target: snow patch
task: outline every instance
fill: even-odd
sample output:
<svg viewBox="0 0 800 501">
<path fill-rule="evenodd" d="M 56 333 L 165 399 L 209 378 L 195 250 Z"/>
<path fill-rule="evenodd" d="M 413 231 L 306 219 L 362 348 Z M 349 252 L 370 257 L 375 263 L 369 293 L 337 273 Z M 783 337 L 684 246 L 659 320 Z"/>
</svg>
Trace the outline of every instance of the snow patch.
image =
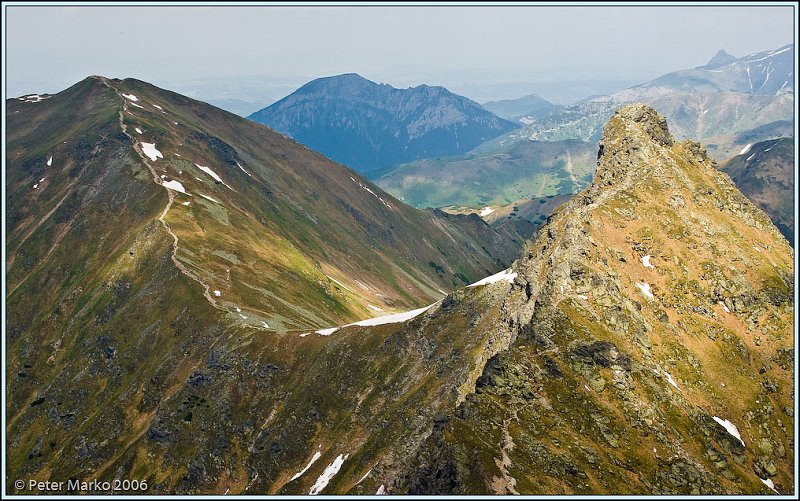
<svg viewBox="0 0 800 501">
<path fill-rule="evenodd" d="M 381 308 L 374 306 L 370 304 L 366 305 L 372 310 L 378 312 L 384 311 Z"/>
<path fill-rule="evenodd" d="M 126 94 L 122 93 L 122 96 L 130 100 L 135 102 L 139 100 L 138 99 L 135 95 L 131 94 Z"/>
<path fill-rule="evenodd" d="M 135 127 L 135 131 L 139 134 L 143 134 L 143 132 L 137 127 L 136 129 Z"/>
<path fill-rule="evenodd" d="M 669 383 L 673 386 L 680 391 L 682 391 L 677 384 L 671 375 L 665 371 L 664 370 L 664 375 L 666 376 Z"/>
<path fill-rule="evenodd" d="M 138 107 L 136 108 L 144 109 L 144 107 L 137 104 L 133 102 L 129 103 L 133 106 Z"/>
<path fill-rule="evenodd" d="M 261 325 L 262 324 L 264 328 L 269 328 L 269 326 L 265 321 L 261 321 Z"/>
<path fill-rule="evenodd" d="M 184 202 L 183 201 L 182 205 L 186 206 L 190 205 L 190 202 L 188 201 Z"/>
<path fill-rule="evenodd" d="M 518 274 L 515 272 L 512 273 L 511 267 L 507 269 L 490 276 L 480 280 L 472 284 L 468 285 L 468 287 L 472 287 L 490 284 L 498 282 L 504 280 L 512 284 Z"/>
<path fill-rule="evenodd" d="M 368 477 L 372 470 L 372 468 L 370 468 L 361 478 L 355 485 L 357 485 L 359 484 Z"/>
<path fill-rule="evenodd" d="M 376 495 L 386 495 L 385 487 L 384 484 L 381 484 L 381 485 L 376 492 Z"/>
<path fill-rule="evenodd" d="M 52 166 L 53 157 L 51 155 L 46 164 L 48 167 L 51 166 Z"/>
<path fill-rule="evenodd" d="M 349 456 L 349 454 L 343 455 L 340 454 L 323 472 L 311 488 L 308 495 L 317 495 L 325 488 L 333 477 L 337 474 L 344 462 Z"/>
<path fill-rule="evenodd" d="M 201 193 L 198 193 L 198 195 L 215 203 L 217 203 L 219 204 L 220 202 L 208 196 Z"/>
<path fill-rule="evenodd" d="M 381 197 L 379 196 L 367 186 L 360 182 L 356 180 L 351 176 L 350 179 L 360 187 L 371 194 L 376 198 L 385 206 L 390 209 L 392 209 L 392 206 L 388 203 Z"/>
<path fill-rule="evenodd" d="M 642 257 L 642 263 L 645 268 L 648 268 L 652 269 L 656 268 L 650 263 L 650 260 L 652 256 L 648 254 L 647 256 Z"/>
<path fill-rule="evenodd" d="M 196 166 L 211 177 L 216 181 L 230 188 L 227 184 L 225 184 L 219 176 L 210 168 L 206 166 L 202 166 L 196 163 L 195 164 Z"/>
<path fill-rule="evenodd" d="M 143 153 L 151 159 L 151 161 L 155 161 L 159 158 L 163 158 L 162 153 L 155 148 L 155 143 L 145 143 L 140 143 L 142 147 Z"/>
<path fill-rule="evenodd" d="M 36 103 L 48 98 L 49 96 L 45 97 L 38 94 L 30 94 L 32 95 L 23 96 L 18 98 L 18 100 L 28 103 Z"/>
<path fill-rule="evenodd" d="M 402 323 L 418 316 L 439 303 L 437 302 L 428 306 L 404 312 L 376 317 L 348 324 L 342 327 L 357 326 L 376 326 L 394 323 Z M 339 330 L 339 326 L 315 331 L 318 335 L 328 336 Z"/>
<path fill-rule="evenodd" d="M 320 451 L 319 450 L 314 453 L 314 454 L 308 464 L 299 472 L 294 475 L 290 480 L 290 482 L 298 478 L 304 474 L 314 463 L 322 455 Z"/>
<path fill-rule="evenodd" d="M 752 144 L 748 143 L 739 153 L 739 155 L 742 155 L 748 152 L 752 146 Z"/>
<path fill-rule="evenodd" d="M 345 285 L 334 278 L 328 275 L 325 276 L 327 277 L 341 287 L 351 292 L 355 292 L 354 291 Z"/>
<path fill-rule="evenodd" d="M 644 295 L 650 299 L 654 299 L 654 297 L 650 290 L 651 286 L 648 283 L 644 282 L 636 282 L 635 284 L 640 290 Z"/>
<path fill-rule="evenodd" d="M 221 296 L 221 292 L 219 290 L 215 290 L 214 289 L 213 294 L 218 297 Z"/>
<path fill-rule="evenodd" d="M 304 334 L 300 334 L 299 337 L 305 337 L 309 335 L 309 333 L 302 333 Z"/>
<path fill-rule="evenodd" d="M 246 174 L 251 177 L 253 176 L 248 172 L 237 162 L 236 161 L 236 165 Z"/>
<path fill-rule="evenodd" d="M 360 321 L 353 324 L 349 324 L 347 325 L 370 326 L 375 326 L 393 323 L 401 323 L 416 317 L 429 309 L 437 303 L 421 308 L 405 312 L 382 316 Z"/>
<path fill-rule="evenodd" d="M 727 430 L 729 434 L 736 438 L 741 442 L 743 446 L 745 445 L 736 426 L 728 420 L 724 420 L 714 415 L 713 418 L 717 423 L 721 425 Z"/>
<path fill-rule="evenodd" d="M 748 157 L 747 157 L 745 161 L 748 162 L 754 157 L 755 157 L 757 153 L 758 152 L 754 153 Z"/>
<path fill-rule="evenodd" d="M 728 308 L 724 302 L 720 301 L 718 303 L 723 309 L 726 313 L 730 313 L 730 309 Z"/>
<path fill-rule="evenodd" d="M 780 493 L 775 489 L 774 482 L 770 479 L 760 479 L 762 483 L 768 487 L 776 493 Z"/>
<path fill-rule="evenodd" d="M 170 180 L 172 181 L 167 181 L 162 183 L 165 187 L 188 195 L 183 186 L 179 181 L 175 180 Z"/>
<path fill-rule="evenodd" d="M 496 210 L 486 206 L 488 207 L 485 207 L 480 211 L 479 216 L 484 217 L 494 212 Z"/>
</svg>

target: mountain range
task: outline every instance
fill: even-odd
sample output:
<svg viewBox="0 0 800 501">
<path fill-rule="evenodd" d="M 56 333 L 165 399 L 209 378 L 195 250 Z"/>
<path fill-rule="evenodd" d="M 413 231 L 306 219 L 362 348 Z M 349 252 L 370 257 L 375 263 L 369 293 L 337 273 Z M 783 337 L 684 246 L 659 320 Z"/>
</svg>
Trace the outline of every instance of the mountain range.
<svg viewBox="0 0 800 501">
<path fill-rule="evenodd" d="M 743 135 L 761 134 L 756 141 L 779 137 L 787 123 L 793 123 L 794 97 L 794 45 L 787 46 L 738 58 L 715 55 L 708 64 L 697 68 L 669 73 L 646 83 L 602 96 L 593 97 L 566 108 L 562 112 L 546 117 L 522 117 L 523 128 L 495 139 L 497 143 L 528 139 L 539 140 L 558 140 L 571 138 L 593 141 L 599 140 L 602 126 L 619 105 L 630 102 L 645 102 L 667 117 L 677 137 L 703 139 L 708 145 L 709 151 L 720 160 L 727 160 L 751 140 L 742 140 Z"/>
<path fill-rule="evenodd" d="M 423 85 L 406 89 L 397 89 L 387 84 L 378 84 L 353 73 L 313 80 L 283 99 L 249 116 L 251 120 L 264 124 L 337 161 L 364 173 L 389 166 L 418 159 L 453 155 L 468 151 L 483 142 L 518 127 L 515 123 L 499 118 L 469 99 L 454 94 L 442 87 Z"/>
<path fill-rule="evenodd" d="M 563 108 L 563 106 L 555 105 L 549 102 L 536 94 L 532 94 L 515 99 L 510 99 L 486 102 L 482 104 L 485 109 L 503 118 L 513 120 L 523 116 L 528 116 L 541 117 L 551 115 Z"/>
<path fill-rule="evenodd" d="M 535 210 L 518 210 L 523 207 L 537 209 L 528 202 L 541 197 L 575 193 L 586 186 L 594 169 L 594 160 L 589 152 L 600 138 L 603 126 L 621 104 L 633 101 L 644 101 L 667 117 L 677 138 L 702 138 L 711 154 L 722 163 L 750 145 L 783 137 L 791 137 L 794 133 L 793 44 L 735 59 L 724 51 L 718 52 L 708 64 L 694 69 L 670 73 L 647 83 L 605 95 L 588 98 L 572 106 L 552 108 L 516 117 L 522 127 L 487 141 L 466 154 L 442 158 L 418 160 L 374 173 L 376 182 L 394 195 L 418 207 L 445 207 L 456 212 L 477 211 L 482 207 L 511 209 L 512 201 L 518 205 L 516 213 L 531 216 L 534 223 L 545 213 Z M 757 189 L 772 200 L 771 206 L 793 207 L 793 194 L 777 185 L 772 192 L 768 179 L 764 177 L 752 191 L 739 183 L 740 188 L 749 195 Z M 527 96 L 519 99 L 484 104 L 499 113 L 517 113 L 519 103 L 537 102 L 538 96 Z M 573 148 L 582 143 L 581 154 L 571 153 L 571 162 L 559 161 L 558 154 L 551 159 L 548 152 L 569 145 Z M 791 232 L 785 226 L 787 209 L 782 210 L 783 216 L 779 218 L 774 210 L 762 206 L 788 236 Z M 740 178 L 741 184 L 752 178 Z"/>
<path fill-rule="evenodd" d="M 510 226 L 489 227 L 478 215 L 460 216 L 410 208 L 354 172 L 261 125 L 144 82 L 94 76 L 58 94 L 7 100 L 7 477 L 146 480 L 148 494 L 710 494 L 791 493 L 793 488 L 793 251 L 766 215 L 743 196 L 697 142 L 677 142 L 657 112 L 640 104 L 619 109 L 604 128 L 591 185 L 554 212 L 533 239 L 523 242 Z"/>
</svg>

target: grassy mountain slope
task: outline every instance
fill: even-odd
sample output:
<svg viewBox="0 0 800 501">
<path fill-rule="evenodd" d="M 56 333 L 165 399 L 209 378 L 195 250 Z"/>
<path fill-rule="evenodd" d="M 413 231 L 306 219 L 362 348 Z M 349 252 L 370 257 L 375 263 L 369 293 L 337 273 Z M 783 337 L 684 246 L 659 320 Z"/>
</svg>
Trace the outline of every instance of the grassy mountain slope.
<svg viewBox="0 0 800 501">
<path fill-rule="evenodd" d="M 319 419 L 300 389 L 304 375 L 318 374 L 317 386 L 329 397 L 327 365 L 338 374 L 363 369 L 365 357 L 396 353 L 375 361 L 375 375 L 417 363 L 404 358 L 406 346 L 371 345 L 374 355 L 331 348 L 317 335 L 292 354 L 301 332 L 427 304 L 443 296 L 443 292 L 502 268 L 518 250 L 510 234 L 496 232 L 478 218 L 455 218 L 408 208 L 356 174 L 259 125 L 201 103 L 139 81 L 92 77 L 42 101 L 8 99 L 7 204 L 7 392 L 8 473 L 16 478 L 114 478 L 120 471 L 149 481 L 151 492 L 225 492 L 216 483 L 233 478 L 253 480 L 254 492 L 265 492 L 276 451 L 261 456 L 262 423 L 253 420 L 291 402 L 281 424 L 308 404 L 306 419 Z M 307 430 L 297 430 L 295 437 L 280 439 L 289 468 L 303 451 L 297 445 Z"/>
<path fill-rule="evenodd" d="M 595 168 L 595 148 L 587 143 L 574 140 L 552 142 L 522 141 L 489 153 L 473 155 L 422 160 L 398 166 L 376 180 L 377 184 L 395 196 L 416 207 L 437 207 L 450 206 L 480 208 L 489 205 L 506 205 L 523 198 L 540 197 L 555 194 L 576 193 L 587 185 Z"/>
</svg>

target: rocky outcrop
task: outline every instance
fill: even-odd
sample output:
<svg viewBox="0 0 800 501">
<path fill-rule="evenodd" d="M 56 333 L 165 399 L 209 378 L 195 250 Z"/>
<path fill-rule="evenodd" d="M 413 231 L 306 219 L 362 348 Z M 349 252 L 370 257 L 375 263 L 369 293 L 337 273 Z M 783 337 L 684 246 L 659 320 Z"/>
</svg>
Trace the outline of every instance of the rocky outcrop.
<svg viewBox="0 0 800 501">
<path fill-rule="evenodd" d="M 500 320 L 511 346 L 496 354 L 486 365 L 474 388 L 447 423 L 439 425 L 417 455 L 421 468 L 412 473 L 407 483 L 394 485 L 396 491 L 434 485 L 441 492 L 465 494 L 502 493 L 500 478 L 522 494 L 716 494 L 773 493 L 764 482 L 770 479 L 779 492 L 790 492 L 793 486 L 793 459 L 785 452 L 793 445 L 792 414 L 786 412 L 793 400 L 791 368 L 773 363 L 776 354 L 792 348 L 793 251 L 763 213 L 739 194 L 727 176 L 717 171 L 699 143 L 674 141 L 663 118 L 645 105 L 629 105 L 616 112 L 603 131 L 597 173 L 591 186 L 555 213 L 513 269 L 519 273 L 502 306 Z"/>
</svg>

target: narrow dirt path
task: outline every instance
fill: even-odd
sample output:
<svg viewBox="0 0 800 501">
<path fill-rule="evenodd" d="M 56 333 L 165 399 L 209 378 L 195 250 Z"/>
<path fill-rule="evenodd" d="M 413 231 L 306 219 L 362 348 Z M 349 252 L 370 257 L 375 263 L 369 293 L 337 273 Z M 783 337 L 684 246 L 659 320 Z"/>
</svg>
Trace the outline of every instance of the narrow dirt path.
<svg viewBox="0 0 800 501">
<path fill-rule="evenodd" d="M 98 80 L 116 93 L 123 103 L 123 107 L 119 114 L 119 122 L 123 133 L 133 141 L 134 149 L 141 160 L 151 173 L 154 182 L 165 189 L 168 195 L 168 202 L 160 215 L 158 219 L 167 232 L 173 239 L 173 251 L 171 257 L 174 264 L 181 272 L 193 280 L 199 283 L 203 288 L 204 297 L 208 300 L 211 305 L 219 309 L 224 309 L 212 296 L 210 292 L 210 286 L 204 282 L 181 263 L 177 257 L 179 242 L 178 236 L 171 229 L 165 218 L 173 204 L 175 196 L 173 191 L 164 186 L 159 176 L 142 150 L 139 142 L 127 132 L 127 126 L 124 121 L 124 113 L 128 111 L 128 103 L 126 98 L 122 96 L 120 92 L 105 79 L 101 77 Z"/>
</svg>

